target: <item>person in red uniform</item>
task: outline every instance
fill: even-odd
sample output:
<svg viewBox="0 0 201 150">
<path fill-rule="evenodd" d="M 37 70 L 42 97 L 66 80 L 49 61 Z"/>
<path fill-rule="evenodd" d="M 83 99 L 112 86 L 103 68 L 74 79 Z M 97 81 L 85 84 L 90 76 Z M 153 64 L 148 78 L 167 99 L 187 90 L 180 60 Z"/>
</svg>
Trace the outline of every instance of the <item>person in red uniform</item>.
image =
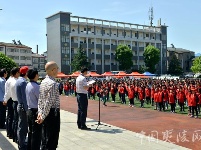
<svg viewBox="0 0 201 150">
<path fill-rule="evenodd" d="M 162 107 L 164 112 L 163 102 L 163 98 L 164 96 L 161 88 L 159 87 L 158 95 L 158 99 L 159 111 L 162 111 Z"/>
<path fill-rule="evenodd" d="M 115 102 L 115 89 L 114 84 L 111 84 L 110 93 L 111 93 L 112 101 L 113 102 Z"/>
<path fill-rule="evenodd" d="M 138 91 L 139 97 L 139 99 L 141 103 L 141 108 L 145 107 L 144 106 L 145 93 L 145 89 L 144 89 L 143 85 L 141 85 Z"/>
<path fill-rule="evenodd" d="M 169 103 L 171 107 L 171 112 L 174 113 L 175 113 L 175 96 L 172 90 L 173 89 L 170 89 L 169 98 Z"/>
<path fill-rule="evenodd" d="M 130 105 L 128 106 L 133 107 L 134 107 L 134 101 L 135 93 L 134 88 L 131 84 L 129 87 L 128 85 L 128 91 L 127 89 L 128 93 L 128 97 L 130 102 Z"/>
<path fill-rule="evenodd" d="M 179 89 L 177 93 L 177 96 L 180 108 L 180 112 L 183 112 L 181 111 L 185 112 L 184 108 L 185 94 L 183 90 L 182 91 L 182 87 L 179 87 Z"/>
<path fill-rule="evenodd" d="M 151 105 L 151 90 L 149 86 L 147 85 L 145 89 L 145 95 L 146 103 L 149 104 L 150 103 Z"/>
<path fill-rule="evenodd" d="M 155 108 L 154 110 L 157 110 L 158 108 L 158 100 L 159 102 L 158 97 L 158 88 L 155 88 L 154 94 L 154 98 Z"/>
<path fill-rule="evenodd" d="M 195 118 L 198 118 L 198 113 L 197 108 L 198 98 L 195 91 L 197 90 L 195 88 L 191 88 L 192 94 L 189 95 L 189 97 L 190 101 L 189 101 L 192 107 L 192 115 L 189 117 L 194 118 L 194 113 L 195 111 L 196 113 L 196 117 Z"/>
<path fill-rule="evenodd" d="M 163 88 L 163 92 L 162 90 L 164 96 L 163 97 L 163 105 L 164 109 L 163 107 L 164 111 L 166 109 L 168 109 L 168 91 L 165 85 Z"/>
</svg>

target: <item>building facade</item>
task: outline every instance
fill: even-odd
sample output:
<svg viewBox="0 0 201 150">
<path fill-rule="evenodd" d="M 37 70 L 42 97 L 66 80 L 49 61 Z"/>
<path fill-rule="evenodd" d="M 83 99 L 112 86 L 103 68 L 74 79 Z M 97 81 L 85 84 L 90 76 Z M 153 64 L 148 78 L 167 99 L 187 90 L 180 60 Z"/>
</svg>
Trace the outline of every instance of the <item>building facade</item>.
<svg viewBox="0 0 201 150">
<path fill-rule="evenodd" d="M 192 72 L 190 68 L 191 68 L 193 61 L 193 60 L 195 57 L 195 52 L 181 48 L 169 47 L 167 49 L 167 69 L 168 71 L 169 64 L 171 60 L 171 57 L 174 55 L 176 55 L 177 58 L 180 62 L 181 68 L 182 68 L 184 73 L 191 72 Z"/>
<path fill-rule="evenodd" d="M 39 55 L 41 54 L 33 53 L 32 56 L 32 64 L 33 68 L 37 69 L 37 70 L 42 72 L 45 71 L 45 56 Z"/>
<path fill-rule="evenodd" d="M 102 73 L 113 70 L 118 70 L 118 64 L 115 60 L 115 50 L 119 44 L 125 44 L 129 46 L 132 50 L 133 54 L 133 69 L 140 69 L 141 66 L 144 66 L 144 61 L 143 54 L 146 46 L 150 44 L 156 47 L 160 50 L 161 58 L 159 63 L 156 68 L 158 74 L 166 73 L 167 69 L 167 55 L 167 26 L 159 24 L 158 26 L 151 26 L 128 23 L 113 21 L 92 18 L 73 16 L 68 12 L 59 12 L 46 18 L 47 24 L 47 51 L 48 61 L 55 61 L 61 69 L 61 72 L 68 74 L 72 71 L 71 63 L 80 46 L 86 50 L 86 54 L 91 65 L 91 70 L 97 70 L 98 73 Z"/>
<path fill-rule="evenodd" d="M 6 55 L 15 61 L 15 63 L 19 66 L 30 66 L 31 68 L 32 64 L 32 48 L 24 45 L 23 46 L 19 40 L 18 43 L 14 41 L 14 43 L 8 43 L 0 42 L 0 52 Z"/>
</svg>

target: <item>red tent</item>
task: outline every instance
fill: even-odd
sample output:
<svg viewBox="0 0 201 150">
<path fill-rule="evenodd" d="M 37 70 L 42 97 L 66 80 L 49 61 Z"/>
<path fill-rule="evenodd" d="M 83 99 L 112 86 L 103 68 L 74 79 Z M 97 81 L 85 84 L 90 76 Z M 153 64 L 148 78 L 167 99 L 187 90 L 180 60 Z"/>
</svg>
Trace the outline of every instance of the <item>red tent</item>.
<svg viewBox="0 0 201 150">
<path fill-rule="evenodd" d="M 106 72 L 100 75 L 105 76 L 113 76 L 115 75 L 110 72 Z"/>
<path fill-rule="evenodd" d="M 129 75 L 122 71 L 121 71 L 117 74 L 115 74 L 115 77 L 119 76 L 118 77 L 120 76 L 121 77 L 129 76 Z"/>
<path fill-rule="evenodd" d="M 81 74 L 79 73 L 81 72 L 77 71 L 75 72 L 69 76 L 73 77 L 77 77 Z"/>
<path fill-rule="evenodd" d="M 58 78 L 65 78 L 70 76 L 68 75 L 67 75 L 61 72 L 58 72 L 57 77 Z"/>
<path fill-rule="evenodd" d="M 137 72 L 132 72 L 132 73 L 128 75 L 133 76 L 141 76 L 145 74 L 141 74 Z"/>
<path fill-rule="evenodd" d="M 91 72 L 86 75 L 88 76 L 97 77 L 101 77 L 103 75 L 98 74 L 95 72 Z"/>
</svg>

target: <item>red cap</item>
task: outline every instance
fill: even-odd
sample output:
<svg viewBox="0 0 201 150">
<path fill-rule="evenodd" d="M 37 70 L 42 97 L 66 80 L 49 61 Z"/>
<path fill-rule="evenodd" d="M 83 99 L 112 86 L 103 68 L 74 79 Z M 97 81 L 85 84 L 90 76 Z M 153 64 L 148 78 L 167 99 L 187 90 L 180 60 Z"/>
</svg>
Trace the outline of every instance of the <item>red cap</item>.
<svg viewBox="0 0 201 150">
<path fill-rule="evenodd" d="M 27 67 L 29 66 L 24 66 L 20 68 L 20 73 L 22 74 L 26 74 L 29 68 Z"/>
</svg>

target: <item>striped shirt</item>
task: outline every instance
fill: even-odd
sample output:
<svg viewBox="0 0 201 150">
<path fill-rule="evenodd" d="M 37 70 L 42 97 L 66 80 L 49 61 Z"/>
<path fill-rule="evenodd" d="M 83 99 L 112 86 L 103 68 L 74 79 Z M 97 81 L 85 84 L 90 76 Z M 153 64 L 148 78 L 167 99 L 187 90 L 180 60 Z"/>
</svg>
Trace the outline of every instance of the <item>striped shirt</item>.
<svg viewBox="0 0 201 150">
<path fill-rule="evenodd" d="M 41 82 L 40 89 L 40 91 L 38 103 L 38 113 L 42 115 L 42 119 L 44 120 L 47 116 L 49 113 L 51 108 L 60 109 L 60 105 L 59 92 L 58 85 L 55 80 L 55 79 L 47 75 L 45 79 Z"/>
<path fill-rule="evenodd" d="M 76 82 L 76 92 L 79 93 L 87 94 L 88 92 L 88 91 L 84 89 L 85 88 L 83 87 L 88 85 L 87 82 L 86 78 L 81 74 L 77 77 Z"/>
</svg>

